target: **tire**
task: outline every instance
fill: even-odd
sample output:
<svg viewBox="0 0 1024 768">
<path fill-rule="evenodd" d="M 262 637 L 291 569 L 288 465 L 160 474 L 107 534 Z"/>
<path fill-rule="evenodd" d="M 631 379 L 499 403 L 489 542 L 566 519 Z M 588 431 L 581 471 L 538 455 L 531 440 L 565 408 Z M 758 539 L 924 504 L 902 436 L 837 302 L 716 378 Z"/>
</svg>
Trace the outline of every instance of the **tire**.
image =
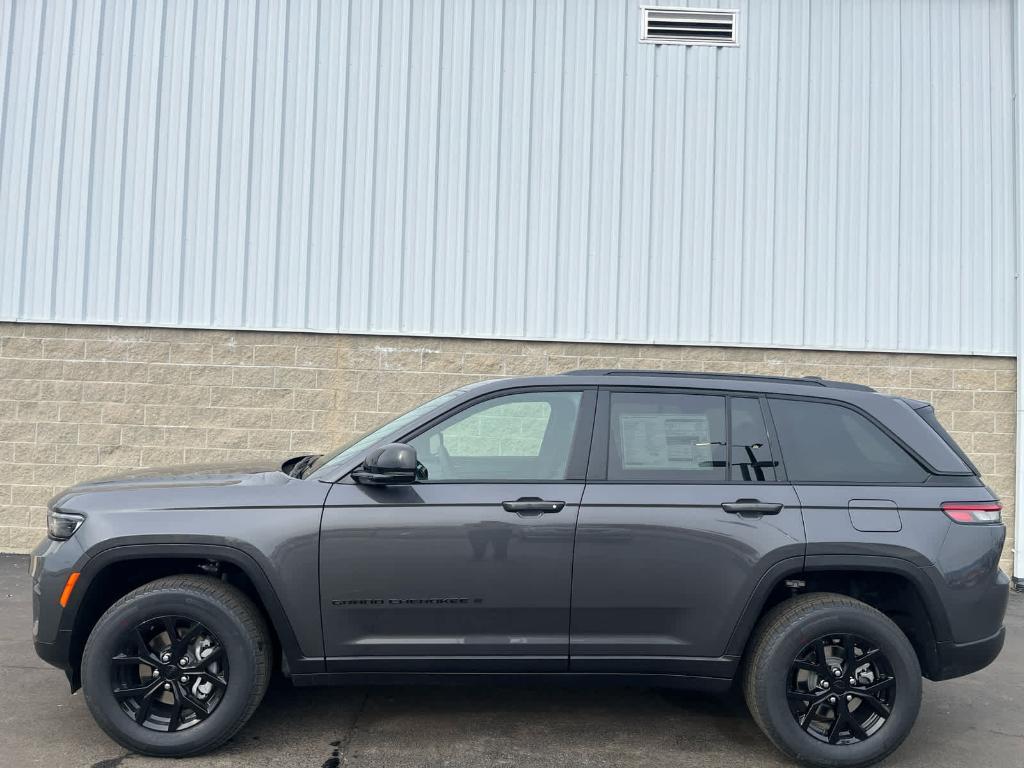
<svg viewBox="0 0 1024 768">
<path fill-rule="evenodd" d="M 178 575 L 151 581 L 121 598 L 103 614 L 88 637 L 82 661 L 82 686 L 86 702 L 96 722 L 110 737 L 132 752 L 154 756 L 190 756 L 213 750 L 231 738 L 246 723 L 264 696 L 271 671 L 271 647 L 268 631 L 260 611 L 247 596 L 233 586 L 209 576 Z M 152 650 L 162 642 L 168 657 L 176 647 L 187 666 L 175 667 L 176 659 L 165 666 L 159 650 Z M 124 696 L 135 684 L 150 691 L 126 704 L 113 690 Z M 167 712 L 165 730 L 157 729 L 158 712 Z M 154 660 L 150 665 L 135 663 L 141 657 Z M 213 694 L 195 688 L 200 680 Z M 144 706 L 146 723 L 137 721 Z M 190 679 L 181 673 L 197 670 Z M 124 707 L 136 707 L 134 717 Z M 124 675 L 137 679 L 126 683 Z M 156 662 L 165 670 L 162 677 Z M 155 632 L 152 640 L 144 639 Z"/>
<path fill-rule="evenodd" d="M 757 627 L 746 662 L 743 683 L 745 699 L 754 720 L 775 746 L 795 761 L 823 768 L 860 768 L 884 759 L 899 747 L 911 730 L 919 711 L 922 685 L 919 661 L 907 637 L 888 617 L 860 601 L 838 594 L 818 593 L 791 598 L 770 611 Z M 848 637 L 855 660 L 852 673 L 846 665 Z M 835 725 L 835 744 L 829 741 Z M 858 654 L 871 660 L 862 664 Z M 867 700 L 869 695 L 883 705 Z M 829 684 L 823 682 L 830 671 Z"/>
</svg>

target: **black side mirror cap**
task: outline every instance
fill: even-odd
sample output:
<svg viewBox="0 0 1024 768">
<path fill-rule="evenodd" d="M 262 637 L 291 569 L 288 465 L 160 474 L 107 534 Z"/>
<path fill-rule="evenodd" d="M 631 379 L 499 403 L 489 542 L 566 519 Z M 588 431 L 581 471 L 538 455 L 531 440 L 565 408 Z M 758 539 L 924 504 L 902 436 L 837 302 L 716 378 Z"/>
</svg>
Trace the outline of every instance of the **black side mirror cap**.
<svg viewBox="0 0 1024 768">
<path fill-rule="evenodd" d="M 410 484 L 416 482 L 418 462 L 415 448 L 407 444 L 399 443 L 392 443 L 371 451 L 364 460 L 362 466 L 353 471 L 351 475 L 354 481 L 361 484 L 376 485 Z"/>
</svg>

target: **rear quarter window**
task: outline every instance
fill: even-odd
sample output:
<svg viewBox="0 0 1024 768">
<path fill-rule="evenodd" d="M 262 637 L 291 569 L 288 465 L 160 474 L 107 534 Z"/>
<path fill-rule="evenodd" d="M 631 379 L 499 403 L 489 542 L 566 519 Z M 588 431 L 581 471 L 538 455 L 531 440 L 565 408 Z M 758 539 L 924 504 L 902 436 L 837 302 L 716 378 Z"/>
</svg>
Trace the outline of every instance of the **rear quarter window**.
<svg viewBox="0 0 1024 768">
<path fill-rule="evenodd" d="M 865 416 L 845 406 L 810 401 L 770 398 L 770 405 L 788 477 L 792 482 L 865 483 L 922 483 L 929 474 L 910 454 Z"/>
</svg>

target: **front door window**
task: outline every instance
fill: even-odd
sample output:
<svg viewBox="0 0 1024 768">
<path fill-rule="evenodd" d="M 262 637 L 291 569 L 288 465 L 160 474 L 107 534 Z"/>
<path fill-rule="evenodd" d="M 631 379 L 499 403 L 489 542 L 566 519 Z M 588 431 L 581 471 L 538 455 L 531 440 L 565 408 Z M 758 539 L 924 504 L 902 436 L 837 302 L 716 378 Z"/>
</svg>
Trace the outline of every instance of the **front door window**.
<svg viewBox="0 0 1024 768">
<path fill-rule="evenodd" d="M 489 399 L 465 409 L 422 433 L 410 441 L 426 471 L 423 482 L 506 481 L 539 481 L 562 480 L 566 478 L 582 394 L 577 391 L 547 391 L 515 394 Z"/>
</svg>

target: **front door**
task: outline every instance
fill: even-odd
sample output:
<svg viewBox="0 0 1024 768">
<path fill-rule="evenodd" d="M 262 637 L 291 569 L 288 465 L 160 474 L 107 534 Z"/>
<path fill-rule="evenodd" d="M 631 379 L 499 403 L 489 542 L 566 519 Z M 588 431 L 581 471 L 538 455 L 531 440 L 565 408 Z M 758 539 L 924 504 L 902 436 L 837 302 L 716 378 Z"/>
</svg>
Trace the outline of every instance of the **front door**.
<svg viewBox="0 0 1024 768">
<path fill-rule="evenodd" d="M 760 397 L 671 390 L 629 391 L 602 390 L 591 467 L 578 522 L 574 563 L 570 669 L 581 672 L 668 673 L 716 677 L 730 675 L 734 660 L 721 658 L 751 594 L 769 569 L 786 561 L 799 570 L 804 550 L 804 535 L 798 498 L 790 485 L 781 480 Z"/>
<path fill-rule="evenodd" d="M 567 667 L 573 536 L 582 495 L 596 392 L 576 387 L 499 394 L 464 406 L 408 438 L 426 472 L 426 478 L 412 485 L 381 487 L 359 485 L 346 480 L 334 485 L 328 497 L 322 525 L 320 562 L 322 611 L 328 671 L 564 671 Z"/>
</svg>

